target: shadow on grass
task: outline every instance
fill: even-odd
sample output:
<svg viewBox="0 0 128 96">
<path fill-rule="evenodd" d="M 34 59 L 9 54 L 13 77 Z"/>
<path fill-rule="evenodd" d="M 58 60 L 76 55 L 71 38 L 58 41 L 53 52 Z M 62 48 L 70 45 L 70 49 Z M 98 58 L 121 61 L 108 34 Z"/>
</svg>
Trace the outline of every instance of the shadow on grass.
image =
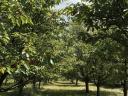
<svg viewBox="0 0 128 96">
<path fill-rule="evenodd" d="M 62 84 L 66 85 L 64 84 L 73 84 L 75 83 L 68 82 L 56 81 L 56 83 Z"/>
<path fill-rule="evenodd" d="M 96 96 L 96 92 L 95 91 L 91 91 L 90 94 L 91 95 L 87 95 L 84 91 L 85 90 L 76 91 L 78 90 L 49 90 L 41 91 L 41 90 L 36 92 L 32 94 L 31 91 L 26 90 L 28 91 L 25 90 L 22 96 Z M 8 92 L 0 94 L 0 96 L 19 96 L 17 92 L 15 91 L 13 92 Z M 101 94 L 101 96 L 117 96 L 117 94 L 112 92 L 108 92 L 102 91 Z"/>
<path fill-rule="evenodd" d="M 23 94 L 21 96 L 96 96 L 96 91 L 90 91 L 90 94 L 88 95 L 85 93 L 85 90 L 76 90 L 68 89 L 70 90 L 64 89 L 53 89 L 55 88 L 51 89 L 43 89 L 43 88 L 39 90 L 38 89 L 35 93 L 32 89 L 33 88 L 25 88 Z M 0 93 L 0 96 L 19 96 L 18 91 L 16 90 L 14 90 L 10 92 Z M 122 95 L 118 95 L 115 91 L 115 94 L 114 92 L 102 91 L 101 92 L 101 96 L 120 96 Z M 68 86 L 75 87 L 75 85 L 73 85 L 70 83 L 64 83 L 60 84 L 54 84 L 57 86 Z M 82 86 L 84 85 L 80 85 L 78 86 Z"/>
<path fill-rule="evenodd" d="M 63 86 L 64 87 L 68 86 L 75 87 L 81 87 L 86 85 L 82 85 L 78 83 L 78 85 L 74 84 L 76 83 L 66 82 L 60 82 L 56 81 L 55 83 L 58 83 L 53 85 L 59 86 Z"/>
<path fill-rule="evenodd" d="M 103 88 L 112 88 L 113 89 L 122 88 L 122 86 L 120 85 L 102 85 Z"/>
<path fill-rule="evenodd" d="M 84 87 L 84 85 L 77 85 L 73 84 L 67 85 L 60 85 L 54 84 L 55 86 L 66 87 Z"/>
<path fill-rule="evenodd" d="M 39 96 L 96 96 L 96 92 L 95 91 L 91 91 L 90 94 L 91 95 L 87 95 L 84 90 L 77 91 L 75 90 L 54 90 L 56 91 L 51 90 L 48 90 L 44 91 L 38 91 Z M 101 96 L 117 96 L 117 94 L 111 92 L 107 92 L 103 91 L 101 92 Z"/>
</svg>

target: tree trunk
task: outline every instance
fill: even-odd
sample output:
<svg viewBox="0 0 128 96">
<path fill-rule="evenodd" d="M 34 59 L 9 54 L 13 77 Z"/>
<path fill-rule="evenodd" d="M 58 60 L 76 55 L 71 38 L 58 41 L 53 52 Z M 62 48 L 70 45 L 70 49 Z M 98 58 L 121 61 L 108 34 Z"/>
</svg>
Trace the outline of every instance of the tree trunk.
<svg viewBox="0 0 128 96">
<path fill-rule="evenodd" d="M 39 85 L 38 87 L 40 90 L 41 86 L 41 80 L 39 80 Z"/>
<path fill-rule="evenodd" d="M 76 82 L 75 85 L 78 86 L 78 78 L 76 78 Z"/>
<path fill-rule="evenodd" d="M 19 96 L 22 96 L 23 91 L 23 87 L 25 86 L 20 86 L 19 89 L 19 94 L 18 92 Z"/>
<path fill-rule="evenodd" d="M 2 86 L 3 82 L 8 75 L 8 73 L 4 73 L 0 78 L 0 88 Z"/>
<path fill-rule="evenodd" d="M 22 85 L 18 87 L 19 89 L 19 93 L 18 91 L 19 96 L 22 96 L 24 86 L 22 77 L 19 82 L 19 84 L 20 84 Z"/>
<path fill-rule="evenodd" d="M 71 83 L 74 84 L 74 80 L 72 79 L 71 78 Z"/>
<path fill-rule="evenodd" d="M 100 96 L 100 89 L 101 81 L 99 76 L 97 79 L 97 82 L 95 83 L 97 88 L 97 92 L 96 96 Z"/>
<path fill-rule="evenodd" d="M 34 92 L 36 88 L 36 79 L 34 77 L 33 82 L 33 86 L 32 87 Z"/>
<path fill-rule="evenodd" d="M 100 96 L 100 85 L 99 84 L 95 85 L 97 86 L 97 95 L 95 96 Z"/>
<path fill-rule="evenodd" d="M 90 82 L 86 81 L 86 93 L 89 93 L 89 83 Z"/>
<path fill-rule="evenodd" d="M 124 96 L 128 96 L 127 93 L 127 82 L 128 81 L 124 80 L 123 89 Z"/>
<path fill-rule="evenodd" d="M 7 85 L 8 81 L 8 78 L 6 78 L 4 84 L 5 85 Z"/>
<path fill-rule="evenodd" d="M 125 70 L 124 74 L 125 72 L 125 76 L 123 84 L 123 90 L 124 96 L 128 96 L 127 91 L 128 86 L 127 85 L 127 74 L 128 76 L 127 71 L 127 67 L 128 69 L 127 65 L 127 61 L 126 58 L 124 64 L 125 62 L 124 66 L 125 66 L 124 72 Z"/>
<path fill-rule="evenodd" d="M 85 79 L 85 83 L 86 89 L 86 93 L 89 94 L 89 80 L 87 79 Z"/>
</svg>

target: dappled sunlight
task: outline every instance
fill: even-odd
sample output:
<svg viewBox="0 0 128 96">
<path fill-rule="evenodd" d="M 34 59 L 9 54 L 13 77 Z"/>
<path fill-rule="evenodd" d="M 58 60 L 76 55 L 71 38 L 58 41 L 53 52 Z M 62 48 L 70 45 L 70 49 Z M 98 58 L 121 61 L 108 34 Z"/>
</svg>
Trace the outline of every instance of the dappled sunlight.
<svg viewBox="0 0 128 96">
<path fill-rule="evenodd" d="M 72 83 L 65 81 L 67 82 L 63 81 L 58 81 L 60 82 L 56 82 L 51 85 L 48 85 L 42 86 L 41 90 L 42 90 L 40 94 L 43 94 L 43 96 L 47 95 L 50 96 L 85 96 L 86 92 L 85 94 L 85 88 L 84 83 L 80 82 L 78 86 L 74 85 L 76 84 L 70 84 Z M 122 96 L 122 93 L 120 89 L 109 89 L 101 88 L 101 93 L 102 95 L 100 96 Z M 95 95 L 96 93 L 96 86 L 95 88 L 94 84 L 90 84 L 90 96 L 97 96 Z"/>
<path fill-rule="evenodd" d="M 55 82 L 51 83 L 53 84 L 49 84 L 41 85 L 41 88 L 36 90 L 38 91 L 33 93 L 33 91 L 31 87 L 32 85 L 29 84 L 29 85 L 25 87 L 23 94 L 23 96 L 86 96 L 85 90 L 85 86 L 83 82 L 79 82 L 79 84 L 77 87 L 76 85 L 71 83 L 68 81 L 57 81 Z M 116 89 L 104 88 L 101 87 L 101 96 L 122 96 L 122 93 L 120 89 Z M 16 92 L 15 90 L 13 91 L 0 94 L 0 96 L 18 96 L 17 90 Z M 88 96 L 96 96 L 96 86 L 95 88 L 94 84 L 90 84 L 90 95 Z"/>
<path fill-rule="evenodd" d="M 128 96 L 128 84 L 127 80 L 128 70 L 128 0 L 0 0 L 0 96 Z"/>
</svg>

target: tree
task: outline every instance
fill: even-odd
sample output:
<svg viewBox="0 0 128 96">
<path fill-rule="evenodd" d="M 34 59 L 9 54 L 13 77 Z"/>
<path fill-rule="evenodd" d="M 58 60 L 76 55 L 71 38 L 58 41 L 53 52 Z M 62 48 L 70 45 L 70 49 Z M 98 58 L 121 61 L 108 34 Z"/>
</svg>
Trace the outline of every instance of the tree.
<svg viewBox="0 0 128 96">
<path fill-rule="evenodd" d="M 68 27 L 66 27 L 66 30 L 64 32 L 64 40 L 66 48 L 65 49 L 66 51 L 64 57 L 65 57 L 63 61 L 63 66 L 65 67 L 61 69 L 63 69 L 62 74 L 64 74 L 64 76 L 68 78 L 70 77 L 70 79 L 76 79 L 74 78 L 81 80 L 85 82 L 86 88 L 86 92 L 88 95 L 89 91 L 89 84 L 92 70 L 92 66 L 89 62 L 90 53 L 93 51 L 93 46 L 89 45 L 91 44 L 86 44 L 81 40 L 81 36 L 79 35 L 83 32 L 87 32 L 86 31 L 82 24 L 80 25 L 79 25 L 76 23 L 70 23 Z"/>
<path fill-rule="evenodd" d="M 56 18 L 57 18 L 56 12 L 53 12 L 50 7 L 52 7 L 56 4 L 57 4 L 62 0 L 50 0 L 47 2 L 44 0 L 27 0 L 25 1 L 21 0 L 17 1 L 17 0 L 12 1 L 4 0 L 5 1 L 0 1 L 0 22 L 1 20 L 0 27 L 1 36 L 0 40 L 1 52 L 0 62 L 1 60 L 0 69 L 0 91 L 7 91 L 18 86 L 20 86 L 26 84 L 31 78 L 31 72 L 28 71 L 31 70 L 32 66 L 39 67 L 44 65 L 41 65 L 41 60 L 43 59 L 37 58 L 42 56 L 39 56 L 39 55 L 37 43 L 37 38 L 45 34 L 46 36 L 47 32 L 54 31 L 52 30 L 56 27 L 50 25 L 58 22 Z M 16 74 L 18 77 L 20 73 L 21 80 L 17 80 L 20 81 L 22 81 L 15 84 L 8 88 L 2 88 L 3 81 L 4 81 L 8 74 Z M 29 77 L 25 79 L 25 81 L 23 80 L 25 76 Z"/>
</svg>

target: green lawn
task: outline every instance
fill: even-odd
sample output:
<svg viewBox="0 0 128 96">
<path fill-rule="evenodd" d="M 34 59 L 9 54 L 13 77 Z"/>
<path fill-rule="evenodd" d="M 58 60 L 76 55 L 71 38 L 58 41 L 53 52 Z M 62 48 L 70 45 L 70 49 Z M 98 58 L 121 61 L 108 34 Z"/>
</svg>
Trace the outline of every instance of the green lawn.
<svg viewBox="0 0 128 96">
<path fill-rule="evenodd" d="M 31 87 L 31 85 L 26 86 L 24 90 L 24 95 L 22 96 L 87 96 L 85 93 L 85 88 L 83 83 L 81 83 L 77 86 L 75 86 L 75 85 L 65 81 L 66 82 L 62 82 L 63 81 L 59 82 L 56 82 L 52 84 L 44 85 L 42 85 L 40 90 L 39 90 L 35 93 L 34 94 Z M 102 87 L 101 90 L 101 96 L 123 96 L 121 89 L 109 89 L 111 88 L 107 89 Z M 8 92 L 0 94 L 0 96 L 18 96 L 16 91 L 12 91 Z M 90 84 L 90 94 L 89 96 L 97 96 L 95 95 L 96 93 L 96 87 L 92 84 Z M 33 93 L 33 95 L 31 94 Z"/>
</svg>

